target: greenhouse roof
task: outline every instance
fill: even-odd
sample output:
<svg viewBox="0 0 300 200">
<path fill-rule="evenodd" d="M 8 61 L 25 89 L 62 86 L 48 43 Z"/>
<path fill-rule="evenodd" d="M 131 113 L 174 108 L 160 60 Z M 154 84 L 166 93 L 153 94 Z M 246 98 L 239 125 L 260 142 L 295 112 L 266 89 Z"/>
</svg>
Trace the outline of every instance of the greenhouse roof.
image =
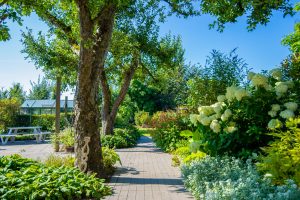
<svg viewBox="0 0 300 200">
<path fill-rule="evenodd" d="M 55 100 L 25 100 L 23 104 L 22 103 L 21 108 L 55 108 Z M 67 103 L 67 107 L 69 108 L 73 108 L 74 106 L 74 100 L 68 100 Z M 65 107 L 65 100 L 61 100 L 60 103 L 60 107 L 63 108 Z"/>
</svg>

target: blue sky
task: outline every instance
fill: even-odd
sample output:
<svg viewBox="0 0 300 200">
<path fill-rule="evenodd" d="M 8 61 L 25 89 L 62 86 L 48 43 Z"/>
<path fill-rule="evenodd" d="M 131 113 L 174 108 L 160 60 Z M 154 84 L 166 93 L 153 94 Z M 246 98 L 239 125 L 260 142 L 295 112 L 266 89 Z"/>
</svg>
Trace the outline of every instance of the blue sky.
<svg viewBox="0 0 300 200">
<path fill-rule="evenodd" d="M 258 26 L 253 32 L 248 32 L 246 28 L 246 17 L 241 17 L 236 24 L 227 24 L 224 32 L 220 33 L 215 30 L 209 30 L 208 26 L 214 19 L 209 16 L 203 16 L 186 19 L 179 19 L 175 17 L 170 17 L 166 23 L 161 26 L 160 34 L 162 36 L 170 32 L 175 35 L 180 35 L 182 39 L 183 45 L 186 51 L 185 57 L 187 62 L 204 64 L 206 58 L 213 49 L 219 50 L 225 53 L 230 52 L 233 48 L 238 48 L 237 54 L 247 62 L 249 67 L 258 72 L 263 69 L 270 69 L 277 66 L 289 53 L 288 48 L 281 45 L 281 41 L 283 37 L 292 32 L 295 22 L 299 21 L 299 15 L 283 18 L 281 13 L 275 11 L 268 26 Z M 0 87 L 9 88 L 13 82 L 20 82 L 27 91 L 30 87 L 30 80 L 37 81 L 39 75 L 43 75 L 42 70 L 37 70 L 33 64 L 24 59 L 25 55 L 20 53 L 22 46 L 20 41 L 21 37 L 20 27 L 15 24 L 10 24 L 12 38 L 9 42 L 0 42 Z M 46 26 L 34 16 L 25 19 L 23 30 L 26 26 L 34 30 L 46 30 Z"/>
</svg>

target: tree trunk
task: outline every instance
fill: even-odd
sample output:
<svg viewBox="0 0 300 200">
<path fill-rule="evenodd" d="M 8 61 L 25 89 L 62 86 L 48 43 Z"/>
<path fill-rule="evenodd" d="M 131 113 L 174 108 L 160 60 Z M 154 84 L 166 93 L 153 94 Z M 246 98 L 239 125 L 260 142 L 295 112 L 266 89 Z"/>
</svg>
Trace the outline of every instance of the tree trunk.
<svg viewBox="0 0 300 200">
<path fill-rule="evenodd" d="M 56 110 L 55 114 L 56 112 L 55 123 L 55 135 L 56 133 L 54 148 L 55 152 L 58 152 L 59 150 L 59 145 L 58 136 L 60 132 L 60 103 L 61 87 L 61 77 L 58 76 L 56 82 Z"/>
<path fill-rule="evenodd" d="M 98 177 L 104 177 L 105 175 L 103 164 L 101 147 L 99 123 L 100 114 L 98 98 L 99 87 L 100 69 L 104 64 L 111 39 L 114 21 L 115 12 L 114 5 L 110 4 L 105 5 L 100 12 L 99 20 L 95 22 L 95 21 L 91 19 L 90 12 L 87 1 L 85 0 L 76 1 L 79 9 L 80 29 L 81 42 L 80 43 L 80 58 L 76 91 L 75 116 L 75 149 L 76 165 L 82 172 L 96 172 Z M 98 24 L 99 26 L 96 36 L 94 34 L 95 24 Z"/>
<path fill-rule="evenodd" d="M 131 81 L 135 72 L 135 71 L 139 64 L 139 54 L 136 52 L 134 52 L 133 59 L 130 68 L 126 71 L 124 73 L 123 83 L 119 92 L 118 96 L 112 106 L 110 101 L 111 97 L 111 94 L 109 89 L 105 88 L 105 84 L 107 84 L 106 79 L 105 80 L 101 80 L 101 85 L 104 89 L 102 90 L 103 94 L 102 116 L 102 134 L 106 135 L 113 134 L 113 130 L 115 121 L 117 114 L 118 109 L 121 104 L 123 101 L 128 91 L 130 84 Z"/>
</svg>

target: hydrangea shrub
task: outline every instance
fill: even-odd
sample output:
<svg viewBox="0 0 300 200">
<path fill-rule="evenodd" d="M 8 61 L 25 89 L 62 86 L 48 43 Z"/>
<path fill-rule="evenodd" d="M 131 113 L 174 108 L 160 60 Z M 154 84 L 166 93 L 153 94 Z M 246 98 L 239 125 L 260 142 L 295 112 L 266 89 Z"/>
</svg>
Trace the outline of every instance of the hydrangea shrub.
<svg viewBox="0 0 300 200">
<path fill-rule="evenodd" d="M 282 75 L 280 69 L 274 69 L 269 72 L 270 76 L 249 72 L 248 77 L 251 84 L 249 88 L 243 88 L 239 86 L 232 86 L 227 88 L 226 94 L 218 96 L 218 102 L 208 106 L 199 106 L 197 114 L 190 115 L 190 120 L 201 134 L 199 149 L 211 155 L 215 155 L 225 153 L 247 157 L 253 152 L 258 151 L 260 147 L 267 145 L 274 138 L 268 134 L 268 131 L 282 126 L 286 120 L 292 118 L 299 113 L 298 105 L 299 97 L 295 94 L 294 85 L 292 81 L 281 79 Z"/>
</svg>

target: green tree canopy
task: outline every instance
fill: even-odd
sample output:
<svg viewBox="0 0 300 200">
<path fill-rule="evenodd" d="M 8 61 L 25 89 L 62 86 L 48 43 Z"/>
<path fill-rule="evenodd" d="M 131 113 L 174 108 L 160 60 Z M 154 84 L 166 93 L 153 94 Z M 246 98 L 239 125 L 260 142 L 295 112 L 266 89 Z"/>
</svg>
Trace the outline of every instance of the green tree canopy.
<svg viewBox="0 0 300 200">
<path fill-rule="evenodd" d="M 37 82 L 30 82 L 31 86 L 31 89 L 29 90 L 28 99 L 34 100 L 51 99 L 52 96 L 53 98 L 53 91 L 54 85 L 45 78 L 42 78 L 42 79 L 39 77 Z"/>
</svg>

